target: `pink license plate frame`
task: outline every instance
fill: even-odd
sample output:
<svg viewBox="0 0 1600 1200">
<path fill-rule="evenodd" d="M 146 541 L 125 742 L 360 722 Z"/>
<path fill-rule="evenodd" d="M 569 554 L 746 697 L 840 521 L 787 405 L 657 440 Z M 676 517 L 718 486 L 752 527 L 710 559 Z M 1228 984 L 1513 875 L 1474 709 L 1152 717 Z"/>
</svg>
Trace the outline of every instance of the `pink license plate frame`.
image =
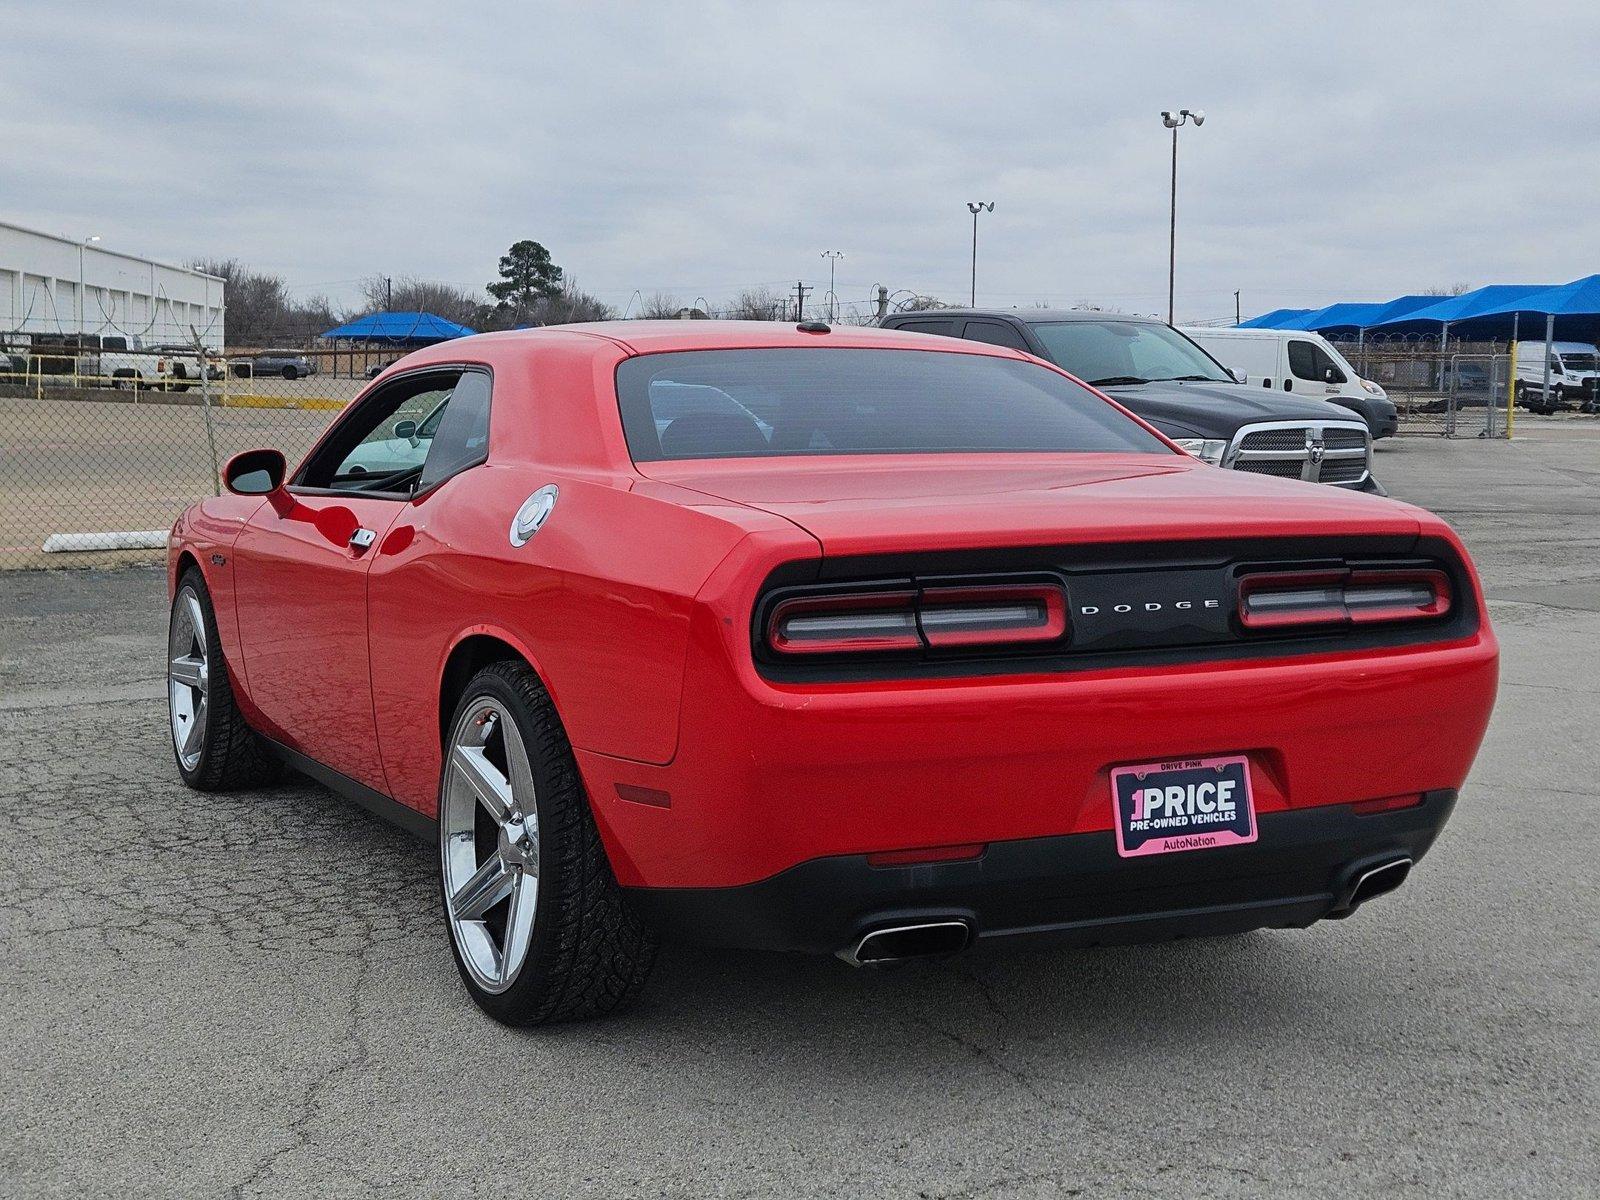
<svg viewBox="0 0 1600 1200">
<path fill-rule="evenodd" d="M 1236 754 L 1123 766 L 1112 770 L 1110 790 L 1117 850 L 1120 857 L 1136 857 L 1209 849 L 1255 842 L 1259 835 L 1251 786 L 1249 758 Z"/>
</svg>

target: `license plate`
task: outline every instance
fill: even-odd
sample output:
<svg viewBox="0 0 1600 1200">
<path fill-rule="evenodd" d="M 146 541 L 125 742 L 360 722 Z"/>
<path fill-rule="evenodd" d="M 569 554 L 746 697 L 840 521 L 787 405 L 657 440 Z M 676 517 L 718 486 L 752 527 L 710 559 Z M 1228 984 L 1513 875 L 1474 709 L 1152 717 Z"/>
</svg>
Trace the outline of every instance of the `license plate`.
<svg viewBox="0 0 1600 1200">
<path fill-rule="evenodd" d="M 1173 761 L 1118 768 L 1110 773 L 1118 855 L 1130 857 L 1203 849 L 1255 842 L 1257 835 L 1247 757 L 1239 755 Z"/>
</svg>

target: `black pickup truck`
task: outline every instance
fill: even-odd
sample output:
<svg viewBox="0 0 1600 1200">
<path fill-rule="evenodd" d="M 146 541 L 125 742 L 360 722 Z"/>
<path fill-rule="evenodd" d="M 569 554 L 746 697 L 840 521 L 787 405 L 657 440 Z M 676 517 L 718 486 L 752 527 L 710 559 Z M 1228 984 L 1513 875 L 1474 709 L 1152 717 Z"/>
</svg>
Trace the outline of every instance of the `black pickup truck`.
<svg viewBox="0 0 1600 1200">
<path fill-rule="evenodd" d="M 1222 467 L 1385 494 L 1371 473 L 1372 440 L 1365 422 L 1349 410 L 1324 401 L 1272 393 L 1244 385 L 1186 336 L 1159 319 L 1079 310 L 1011 310 L 939 309 L 891 314 L 880 322 L 886 328 L 953 337 L 1015 348 L 1051 362 L 1103 391 L 1199 458 Z"/>
</svg>

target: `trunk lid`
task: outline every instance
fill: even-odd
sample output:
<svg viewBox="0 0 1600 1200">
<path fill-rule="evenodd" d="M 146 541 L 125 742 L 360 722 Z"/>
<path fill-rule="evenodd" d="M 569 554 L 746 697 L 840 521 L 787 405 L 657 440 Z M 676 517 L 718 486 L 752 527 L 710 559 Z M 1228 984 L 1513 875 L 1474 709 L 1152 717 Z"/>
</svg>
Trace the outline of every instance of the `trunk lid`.
<svg viewBox="0 0 1600 1200">
<path fill-rule="evenodd" d="M 644 476 L 783 517 L 816 536 L 827 556 L 1016 546 L 1348 535 L 1416 537 L 1421 527 L 1412 508 L 1394 501 L 1321 485 L 1273 479 L 1207 466 L 1179 455 L 1121 454 L 942 454 L 938 455 L 789 457 L 639 463 Z"/>
</svg>

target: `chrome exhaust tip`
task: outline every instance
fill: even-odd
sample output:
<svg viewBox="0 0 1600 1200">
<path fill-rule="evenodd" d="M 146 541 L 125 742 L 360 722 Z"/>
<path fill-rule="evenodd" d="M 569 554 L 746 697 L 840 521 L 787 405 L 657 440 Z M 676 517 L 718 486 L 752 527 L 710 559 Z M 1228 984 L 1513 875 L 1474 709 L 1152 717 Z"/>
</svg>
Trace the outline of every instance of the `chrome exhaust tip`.
<svg viewBox="0 0 1600 1200">
<path fill-rule="evenodd" d="M 855 967 L 882 965 L 911 959 L 936 957 L 954 954 L 964 950 L 972 940 L 972 929 L 964 920 L 945 920 L 896 926 L 873 930 L 863 936 L 853 945 L 837 952 L 840 958 Z"/>
<path fill-rule="evenodd" d="M 1351 911 L 1368 901 L 1399 888 L 1408 877 L 1413 865 L 1413 859 L 1408 856 L 1402 856 L 1366 869 L 1356 876 L 1344 909 Z"/>
</svg>

